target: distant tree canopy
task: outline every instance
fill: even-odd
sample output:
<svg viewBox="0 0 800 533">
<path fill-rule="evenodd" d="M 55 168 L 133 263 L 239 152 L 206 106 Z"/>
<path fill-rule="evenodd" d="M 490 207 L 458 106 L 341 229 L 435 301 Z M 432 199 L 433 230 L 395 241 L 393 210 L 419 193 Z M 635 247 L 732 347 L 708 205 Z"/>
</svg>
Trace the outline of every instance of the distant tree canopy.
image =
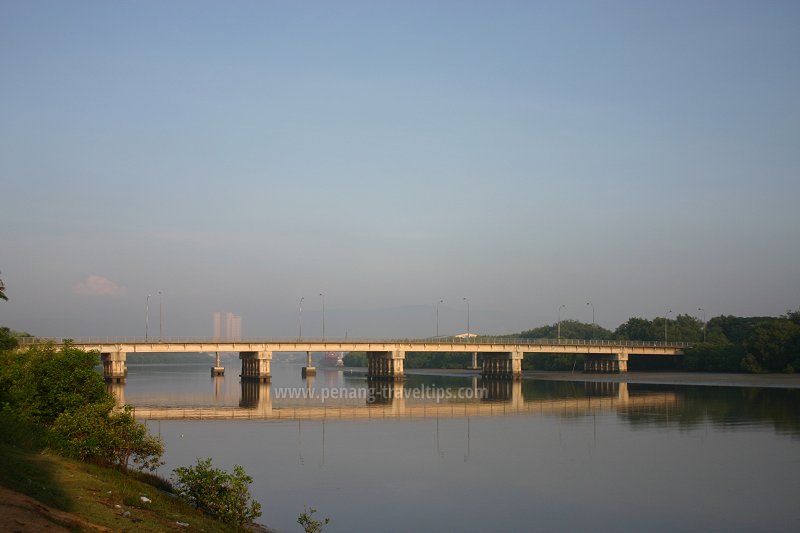
<svg viewBox="0 0 800 533">
<path fill-rule="evenodd" d="M 580 322 L 575 320 L 566 319 L 561 321 L 560 326 L 560 337 L 563 339 L 599 340 L 612 338 L 612 332 L 598 325 L 594 325 Z M 538 339 L 556 339 L 559 335 L 559 326 L 557 322 L 552 325 L 546 325 L 530 330 L 524 331 L 512 337 Z"/>
<path fill-rule="evenodd" d="M 8 299 L 5 293 L 5 286 L 1 278 L 0 281 L 0 299 L 5 300 L 7 301 Z"/>
</svg>

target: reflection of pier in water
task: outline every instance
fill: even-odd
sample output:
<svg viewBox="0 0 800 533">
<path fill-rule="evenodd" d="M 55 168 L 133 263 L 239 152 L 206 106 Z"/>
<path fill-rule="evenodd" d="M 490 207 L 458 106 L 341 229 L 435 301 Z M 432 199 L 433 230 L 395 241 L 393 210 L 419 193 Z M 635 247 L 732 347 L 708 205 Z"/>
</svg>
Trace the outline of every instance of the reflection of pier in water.
<svg viewBox="0 0 800 533">
<path fill-rule="evenodd" d="M 404 389 L 403 383 L 382 383 L 372 389 L 352 389 L 359 394 L 359 399 L 334 398 L 320 399 L 324 389 L 314 391 L 315 397 L 276 398 L 271 384 L 246 381 L 241 382 L 242 395 L 238 407 L 153 407 L 145 406 L 135 407 L 135 416 L 140 419 L 155 420 L 185 419 L 208 420 L 241 419 L 268 420 L 293 420 L 418 418 L 450 418 L 484 416 L 506 416 L 536 414 L 576 416 L 604 411 L 647 409 L 673 409 L 679 402 L 677 395 L 672 391 L 629 393 L 627 383 L 584 383 L 584 396 L 525 400 L 522 391 L 522 383 L 518 381 L 480 381 L 474 380 L 471 395 L 466 387 L 468 399 L 457 398 L 459 389 L 438 389 L 440 395 L 450 391 L 450 397 L 435 399 L 436 389 Z M 307 387 L 308 394 L 314 389 Z"/>
</svg>

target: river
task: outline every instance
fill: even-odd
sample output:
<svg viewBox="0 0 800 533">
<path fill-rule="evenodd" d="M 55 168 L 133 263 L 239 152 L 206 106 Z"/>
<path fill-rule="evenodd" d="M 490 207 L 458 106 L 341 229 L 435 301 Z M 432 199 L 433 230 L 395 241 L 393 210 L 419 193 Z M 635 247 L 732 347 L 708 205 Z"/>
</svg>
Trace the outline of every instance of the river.
<svg viewBox="0 0 800 533">
<path fill-rule="evenodd" d="M 325 532 L 378 531 L 699 531 L 799 531 L 800 523 L 800 389 L 611 383 L 583 383 L 529 379 L 519 382 L 484 383 L 466 375 L 410 375 L 402 387 L 365 396 L 367 384 L 363 371 L 322 368 L 311 383 L 302 379 L 299 364 L 272 363 L 272 384 L 255 388 L 240 385 L 238 360 L 227 360 L 225 377 L 211 378 L 209 364 L 131 364 L 123 399 L 139 409 L 179 408 L 211 418 L 200 420 L 147 420 L 150 431 L 163 437 L 166 448 L 161 474 L 168 477 L 173 468 L 193 464 L 197 458 L 213 457 L 215 466 L 229 470 L 239 463 L 254 479 L 250 494 L 263 505 L 261 522 L 279 531 L 301 531 L 295 520 L 306 505 L 317 509 L 317 518 L 331 517 Z"/>
</svg>

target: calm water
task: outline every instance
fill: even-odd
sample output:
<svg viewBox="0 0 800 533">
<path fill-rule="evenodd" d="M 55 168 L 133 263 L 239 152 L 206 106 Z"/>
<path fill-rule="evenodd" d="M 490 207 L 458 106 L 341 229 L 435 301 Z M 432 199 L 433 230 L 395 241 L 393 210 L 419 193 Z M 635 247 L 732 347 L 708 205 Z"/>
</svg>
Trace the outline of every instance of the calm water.
<svg viewBox="0 0 800 533">
<path fill-rule="evenodd" d="M 321 400 L 277 398 L 283 386 L 308 390 L 308 383 L 300 378 L 300 365 L 274 363 L 272 386 L 254 391 L 240 386 L 238 361 L 229 361 L 225 378 L 210 378 L 210 365 L 130 365 L 124 400 L 136 406 L 226 409 L 230 412 L 259 411 L 273 418 L 246 420 L 149 420 L 150 431 L 161 434 L 166 444 L 164 475 L 201 457 L 213 457 L 215 465 L 229 470 L 238 463 L 255 479 L 250 492 L 263 505 L 261 522 L 282 531 L 300 531 L 295 519 L 306 503 L 333 520 L 324 531 L 530 531 L 534 530 L 609 531 L 693 531 L 701 529 L 744 531 L 800 531 L 800 390 L 718 387 L 594 384 L 526 380 L 521 384 L 484 384 L 469 377 L 410 376 L 404 387 L 417 390 L 476 391 L 487 385 L 488 397 L 478 399 L 455 398 L 439 402 L 410 398 L 343 399 L 324 403 L 328 418 L 320 417 Z M 363 374 L 339 370 L 321 371 L 309 388 L 317 392 L 366 388 Z M 302 419 L 285 419 L 293 410 Z M 358 419 L 337 419 L 343 412 Z"/>
</svg>

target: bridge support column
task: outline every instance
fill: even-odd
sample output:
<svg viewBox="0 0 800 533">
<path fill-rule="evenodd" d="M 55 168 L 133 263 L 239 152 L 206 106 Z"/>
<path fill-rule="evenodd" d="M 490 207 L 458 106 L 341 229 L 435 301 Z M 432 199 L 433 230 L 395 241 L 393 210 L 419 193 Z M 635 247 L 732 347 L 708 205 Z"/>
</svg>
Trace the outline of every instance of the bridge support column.
<svg viewBox="0 0 800 533">
<path fill-rule="evenodd" d="M 212 367 L 211 371 L 211 375 L 214 376 L 220 376 L 224 375 L 224 367 L 221 366 L 220 361 L 220 356 L 218 350 L 216 353 L 216 362 L 214 367 Z"/>
<path fill-rule="evenodd" d="M 240 352 L 239 357 L 241 361 L 242 367 L 240 376 L 242 380 L 246 380 L 262 382 L 269 382 L 271 379 L 270 364 L 272 356 L 272 352 Z"/>
<path fill-rule="evenodd" d="M 367 352 L 367 379 L 392 380 L 400 381 L 404 379 L 404 366 L 405 352 L 399 350 L 384 352 Z"/>
<path fill-rule="evenodd" d="M 500 353 L 484 353 L 483 358 L 482 377 L 489 379 L 522 379 L 522 362 L 523 352 L 502 352 Z"/>
<path fill-rule="evenodd" d="M 302 368 L 302 377 L 315 376 L 316 374 L 316 369 L 313 365 L 312 360 L 312 352 L 308 350 L 307 355 L 307 366 Z"/>
<path fill-rule="evenodd" d="M 626 373 L 628 369 L 628 352 L 621 352 L 617 354 L 586 354 L 584 361 L 584 372 L 589 373 Z"/>
<path fill-rule="evenodd" d="M 101 357 L 103 368 L 103 374 L 104 378 L 107 383 L 124 383 L 127 373 L 127 369 L 125 365 L 126 357 L 126 352 L 109 352 L 107 353 L 102 353 Z"/>
</svg>

